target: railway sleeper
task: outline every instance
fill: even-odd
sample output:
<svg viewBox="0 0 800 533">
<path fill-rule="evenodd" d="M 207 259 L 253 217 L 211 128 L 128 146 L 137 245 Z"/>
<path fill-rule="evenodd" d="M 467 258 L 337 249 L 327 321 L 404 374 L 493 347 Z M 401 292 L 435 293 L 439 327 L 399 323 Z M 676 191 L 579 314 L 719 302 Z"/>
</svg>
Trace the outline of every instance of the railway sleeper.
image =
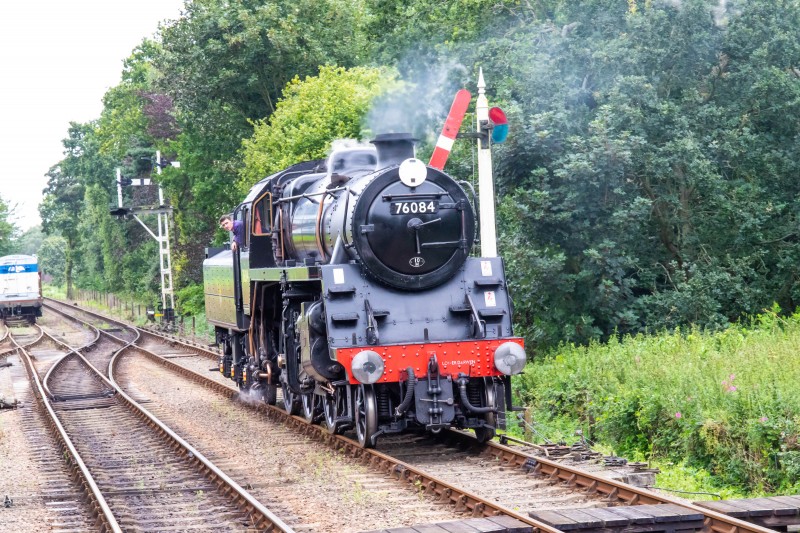
<svg viewBox="0 0 800 533">
<path fill-rule="evenodd" d="M 623 531 L 627 533 L 676 533 L 702 530 L 704 526 L 704 517 L 702 513 L 673 504 L 652 504 L 644 505 L 597 508 L 567 509 L 536 511 L 528 513 L 531 518 L 552 526 L 562 531 L 571 531 L 586 533 Z"/>
<path fill-rule="evenodd" d="M 54 395 L 53 400 L 57 402 L 64 402 L 86 400 L 105 399 L 113 397 L 116 393 L 114 390 L 107 390 L 99 393 L 66 395 Z M 89 406 L 86 408 L 104 407 L 107 405 L 103 405 L 101 406 Z"/>
<path fill-rule="evenodd" d="M 361 532 L 362 533 L 478 533 L 533 533 L 534 527 L 509 516 L 494 516 L 442 522 L 421 524 L 409 526 Z"/>
</svg>

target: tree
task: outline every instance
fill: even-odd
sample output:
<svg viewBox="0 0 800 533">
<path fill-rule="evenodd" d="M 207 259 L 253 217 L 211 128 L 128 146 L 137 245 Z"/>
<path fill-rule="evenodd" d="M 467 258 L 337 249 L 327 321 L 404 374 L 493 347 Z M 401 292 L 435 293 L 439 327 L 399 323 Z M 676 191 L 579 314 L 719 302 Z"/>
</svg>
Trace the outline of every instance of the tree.
<svg viewBox="0 0 800 533">
<path fill-rule="evenodd" d="M 242 199 L 236 184 L 242 164 L 239 152 L 242 140 L 253 135 L 253 121 L 266 119 L 272 113 L 284 87 L 293 77 L 316 74 L 321 64 L 351 66 L 367 60 L 368 47 L 361 29 L 365 15 L 361 0 L 300 0 L 269 2 L 262 0 L 236 0 L 228 2 L 203 0 L 189 3 L 184 17 L 162 29 L 160 48 L 153 58 L 154 73 L 152 91 L 169 98 L 174 107 L 176 137 L 159 141 L 162 152 L 181 162 L 181 169 L 166 169 L 160 178 L 174 211 L 179 241 L 179 256 L 176 261 L 177 280 L 180 284 L 200 281 L 203 247 L 212 237 L 219 216 Z"/>
<path fill-rule="evenodd" d="M 14 242 L 15 247 L 18 253 L 30 255 L 38 255 L 38 251 L 43 241 L 44 237 L 40 224 L 23 232 Z"/>
<path fill-rule="evenodd" d="M 271 2 L 260 0 L 237 0 L 226 2 L 215 0 L 198 0 L 187 5 L 185 16 L 161 30 L 163 50 L 155 59 L 155 66 L 161 72 L 160 84 L 176 102 L 181 111 L 194 120 L 218 117 L 218 108 L 229 109 L 232 113 L 225 118 L 238 122 L 239 129 L 248 129 L 247 120 L 266 117 L 273 111 L 286 83 L 294 77 L 313 74 L 319 65 L 332 64 L 350 66 L 365 60 L 366 40 L 361 29 L 364 19 L 362 2 L 347 0 L 299 0 Z"/>
<path fill-rule="evenodd" d="M 0 256 L 10 254 L 13 250 L 13 244 L 12 240 L 16 231 L 16 227 L 9 220 L 13 210 L 10 208 L 8 203 L 0 196 Z"/>
<path fill-rule="evenodd" d="M 477 49 L 490 38 L 504 35 L 511 28 L 527 25 L 538 18 L 547 16 L 553 9 L 547 4 L 559 4 L 559 1 L 536 1 L 537 7 L 533 7 L 529 2 L 522 3 L 515 0 L 443 0 L 436 2 L 417 0 L 398 2 L 390 0 L 366 0 L 366 6 L 370 13 L 365 30 L 373 47 L 373 55 L 380 64 L 396 64 L 403 74 L 415 79 L 425 76 L 436 65 L 444 63 L 455 56 L 462 59 L 470 57 L 469 48 Z M 464 61 L 463 65 L 473 65 Z"/>
<path fill-rule="evenodd" d="M 158 44 L 150 40 L 145 39 L 123 63 L 123 69 L 120 83 L 107 91 L 103 97 L 103 109 L 97 123 L 96 134 L 99 144 L 98 151 L 117 160 L 125 158 L 131 148 L 145 146 L 152 147 L 154 138 L 150 133 L 151 121 L 145 110 L 150 103 L 161 96 L 153 91 L 153 82 L 158 74 L 152 63 L 160 48 Z M 153 123 L 153 128 L 160 132 L 162 128 L 159 123 Z"/>
<path fill-rule="evenodd" d="M 515 135 L 496 153 L 499 180 L 502 246 L 516 274 L 511 278 L 515 292 L 534 296 L 519 299 L 525 331 L 546 345 L 562 340 L 583 341 L 616 333 L 692 323 L 713 329 L 778 302 L 786 309 L 794 309 L 797 299 L 797 167 L 797 121 L 785 118 L 797 116 L 798 82 L 792 66 L 800 61 L 796 2 L 750 2 L 724 10 L 711 1 L 609 3 L 601 1 L 561 5 L 552 20 L 517 27 L 509 35 L 489 41 L 481 53 L 500 59 L 493 66 L 503 68 L 496 93 L 509 104 Z"/>
<path fill-rule="evenodd" d="M 44 276 L 49 276 L 52 283 L 59 286 L 65 283 L 66 279 L 66 263 L 67 241 L 59 235 L 47 236 L 42 242 L 38 250 L 39 264 Z"/>
<path fill-rule="evenodd" d="M 259 179 L 298 162 L 322 158 L 329 152 L 332 141 L 339 139 L 361 139 L 365 126 L 364 122 L 374 100 L 392 89 L 400 88 L 396 72 L 390 69 L 358 67 L 350 69 L 322 67 L 317 76 L 310 76 L 301 81 L 297 76 L 288 84 L 274 114 L 268 120 L 256 122 L 253 136 L 242 143 L 244 167 L 241 173 L 243 180 L 240 190 L 245 191 Z"/>
<path fill-rule="evenodd" d="M 50 236 L 60 235 L 64 240 L 64 281 L 66 285 L 68 299 L 73 298 L 73 272 L 75 253 L 80 240 L 79 225 L 79 214 L 82 210 L 83 204 L 84 187 L 76 177 L 64 174 L 61 167 L 57 165 L 51 168 L 47 174 L 48 182 L 43 192 L 44 198 L 39 208 L 44 233 Z"/>
</svg>

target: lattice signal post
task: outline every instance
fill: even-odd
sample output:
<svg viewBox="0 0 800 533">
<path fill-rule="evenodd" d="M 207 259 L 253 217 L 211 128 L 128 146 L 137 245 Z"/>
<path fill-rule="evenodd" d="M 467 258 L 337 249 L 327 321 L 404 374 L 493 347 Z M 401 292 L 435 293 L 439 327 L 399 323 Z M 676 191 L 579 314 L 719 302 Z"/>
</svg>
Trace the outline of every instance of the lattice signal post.
<svg viewBox="0 0 800 533">
<path fill-rule="evenodd" d="M 158 206 L 123 207 L 122 185 L 142 186 L 152 184 L 149 178 L 124 180 L 118 167 L 116 175 L 118 198 L 118 209 L 111 209 L 111 214 L 123 218 L 130 215 L 159 243 L 159 254 L 163 319 L 168 322 L 174 321 L 174 294 L 171 261 L 171 254 L 169 234 L 169 216 L 172 211 L 172 206 L 165 205 L 163 190 L 160 184 L 158 189 L 159 197 L 159 202 Z M 138 214 L 157 214 L 157 234 L 152 231 L 139 217 Z M 157 150 L 156 155 L 157 174 L 161 175 L 162 167 L 168 164 L 179 168 L 180 162 L 162 163 L 161 153 Z"/>
</svg>

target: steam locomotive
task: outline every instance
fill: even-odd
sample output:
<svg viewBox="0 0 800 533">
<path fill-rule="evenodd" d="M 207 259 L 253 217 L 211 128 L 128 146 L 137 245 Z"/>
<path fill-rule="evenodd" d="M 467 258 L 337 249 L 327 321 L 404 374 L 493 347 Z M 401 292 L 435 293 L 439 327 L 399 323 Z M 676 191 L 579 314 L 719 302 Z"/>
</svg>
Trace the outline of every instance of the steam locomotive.
<svg viewBox="0 0 800 533">
<path fill-rule="evenodd" d="M 216 340 L 223 348 L 219 366 L 222 373 L 274 405 L 280 387 L 285 411 L 322 424 L 334 435 L 354 428 L 360 446 L 373 447 L 379 436 L 417 429 L 436 433 L 447 427 L 473 429 L 479 441 L 491 440 L 511 406 L 510 376 L 521 372 L 526 360 L 523 340 L 512 335 L 512 308 L 501 258 L 471 256 L 477 223 L 468 186 L 415 158 L 414 141 L 408 134 L 381 134 L 370 143 L 337 147 L 327 159 L 296 164 L 257 183 L 232 215 L 245 229 L 239 249 L 209 249 L 203 266 L 207 318 L 215 326 Z"/>
</svg>

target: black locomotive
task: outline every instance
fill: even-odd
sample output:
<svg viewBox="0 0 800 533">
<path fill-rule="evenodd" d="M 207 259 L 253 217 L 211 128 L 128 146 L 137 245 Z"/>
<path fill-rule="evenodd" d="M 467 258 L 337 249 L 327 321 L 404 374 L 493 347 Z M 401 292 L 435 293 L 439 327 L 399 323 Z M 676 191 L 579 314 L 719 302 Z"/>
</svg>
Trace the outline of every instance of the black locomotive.
<svg viewBox="0 0 800 533">
<path fill-rule="evenodd" d="M 286 411 L 322 422 L 334 434 L 353 428 L 362 447 L 373 446 L 378 436 L 417 428 L 437 432 L 446 427 L 473 428 L 479 440 L 491 439 L 502 415 L 511 406 L 510 375 L 521 371 L 526 361 L 522 338 L 513 337 L 511 307 L 501 258 L 470 257 L 477 225 L 470 194 L 451 176 L 414 158 L 414 141 L 408 134 L 383 134 L 367 145 L 344 146 L 333 150 L 328 159 L 299 163 L 258 182 L 233 213 L 247 231 L 239 250 L 210 250 L 204 265 L 206 310 L 223 350 L 219 370 L 243 387 L 259 393 L 273 405 L 280 386 Z"/>
</svg>

